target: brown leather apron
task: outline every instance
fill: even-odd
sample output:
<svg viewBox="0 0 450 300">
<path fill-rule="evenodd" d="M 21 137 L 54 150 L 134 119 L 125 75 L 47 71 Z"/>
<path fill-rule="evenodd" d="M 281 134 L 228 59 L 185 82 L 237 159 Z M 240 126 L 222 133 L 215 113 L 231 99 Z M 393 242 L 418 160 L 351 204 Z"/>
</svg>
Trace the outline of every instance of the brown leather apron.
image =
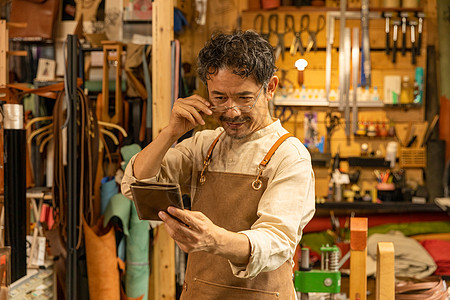
<svg viewBox="0 0 450 300">
<path fill-rule="evenodd" d="M 260 199 L 267 186 L 268 179 L 261 176 L 273 153 L 284 140 L 293 135 L 285 133 L 271 148 L 259 166 L 257 175 L 250 175 L 215 172 L 207 172 L 213 150 L 220 136 L 212 144 L 205 159 L 203 169 L 198 176 L 197 191 L 193 203 L 192 210 L 201 211 L 217 225 L 233 232 L 248 230 L 257 219 L 257 210 Z M 255 300 L 278 299 L 295 299 L 292 275 L 292 267 L 290 263 L 286 262 L 276 270 L 268 272 L 263 272 L 252 279 L 239 278 L 233 275 L 228 260 L 222 257 L 204 252 L 189 253 L 185 280 L 181 300 L 244 299 Z"/>
</svg>

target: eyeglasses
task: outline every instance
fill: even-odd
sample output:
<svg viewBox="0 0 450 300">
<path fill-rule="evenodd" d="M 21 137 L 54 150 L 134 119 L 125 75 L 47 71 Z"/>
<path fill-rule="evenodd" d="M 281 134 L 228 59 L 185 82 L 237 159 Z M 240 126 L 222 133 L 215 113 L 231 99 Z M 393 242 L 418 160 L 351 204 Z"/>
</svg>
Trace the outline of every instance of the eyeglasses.
<svg viewBox="0 0 450 300">
<path fill-rule="evenodd" d="M 224 103 L 229 99 L 226 97 L 222 97 L 222 96 L 214 98 L 215 99 L 210 99 L 212 104 L 217 104 L 209 107 L 213 112 L 219 113 L 223 113 L 231 109 L 238 111 L 242 113 L 248 113 L 253 109 L 257 102 L 260 96 L 263 89 L 263 84 L 259 90 L 258 94 L 255 96 L 246 96 L 230 97 L 234 103 L 251 103 L 253 104 L 243 105 L 227 106 L 218 104 L 219 101 Z"/>
</svg>

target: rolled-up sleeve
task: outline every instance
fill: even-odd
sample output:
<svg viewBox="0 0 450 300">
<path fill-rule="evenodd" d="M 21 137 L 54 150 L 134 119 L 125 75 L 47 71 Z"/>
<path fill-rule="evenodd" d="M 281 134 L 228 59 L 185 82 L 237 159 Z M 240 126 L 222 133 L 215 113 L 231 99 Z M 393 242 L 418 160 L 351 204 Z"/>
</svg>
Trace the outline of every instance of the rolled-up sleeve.
<svg viewBox="0 0 450 300">
<path fill-rule="evenodd" d="M 280 169 L 269 184 L 260 201 L 258 208 L 258 219 L 252 226 L 250 230 L 240 231 L 247 236 L 251 245 L 251 255 L 246 266 L 237 266 L 230 263 L 234 275 L 243 278 L 252 278 L 263 272 L 267 272 L 276 269 L 288 260 L 293 264 L 293 258 L 296 247 L 301 238 L 303 229 L 313 216 L 315 211 L 314 173 L 309 159 L 301 159 Z"/>
<path fill-rule="evenodd" d="M 174 147 L 169 149 L 162 160 L 161 166 L 158 172 L 154 177 L 139 179 L 139 182 L 148 183 L 157 181 L 160 182 L 168 182 L 179 183 L 183 193 L 189 193 L 191 186 L 192 172 L 194 152 L 197 148 L 194 144 L 198 143 L 197 136 L 186 139 L 179 143 Z M 127 197 L 131 199 L 132 197 L 130 186 L 138 180 L 134 174 L 134 167 L 135 159 L 138 154 L 135 154 L 130 160 L 125 170 L 121 185 L 121 192 Z"/>
<path fill-rule="evenodd" d="M 133 168 L 135 160 L 135 159 L 138 154 L 135 154 L 129 161 L 125 170 L 124 173 L 121 184 L 121 190 L 122 194 L 126 196 L 127 198 L 132 199 L 132 195 L 131 191 L 130 186 L 137 181 L 136 176 L 135 178 Z M 157 176 L 149 178 L 143 179 L 138 180 L 141 182 L 147 183 L 154 182 L 156 181 L 156 177 Z"/>
</svg>

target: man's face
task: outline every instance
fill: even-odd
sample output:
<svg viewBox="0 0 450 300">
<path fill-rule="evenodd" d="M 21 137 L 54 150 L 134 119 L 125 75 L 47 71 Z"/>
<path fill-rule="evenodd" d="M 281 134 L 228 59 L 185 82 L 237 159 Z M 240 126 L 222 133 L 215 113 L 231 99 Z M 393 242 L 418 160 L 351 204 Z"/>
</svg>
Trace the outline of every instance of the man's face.
<svg viewBox="0 0 450 300">
<path fill-rule="evenodd" d="M 251 77 L 244 79 L 238 75 L 234 74 L 228 69 L 221 69 L 207 81 L 209 100 L 213 107 L 213 116 L 225 130 L 227 134 L 233 138 L 239 139 L 267 126 L 273 122 L 268 109 L 268 102 L 272 97 L 272 95 L 278 81 L 276 77 L 272 78 L 269 84 L 266 92 L 265 87 L 257 84 L 255 80 Z M 225 106 L 230 109 L 224 108 Z"/>
</svg>

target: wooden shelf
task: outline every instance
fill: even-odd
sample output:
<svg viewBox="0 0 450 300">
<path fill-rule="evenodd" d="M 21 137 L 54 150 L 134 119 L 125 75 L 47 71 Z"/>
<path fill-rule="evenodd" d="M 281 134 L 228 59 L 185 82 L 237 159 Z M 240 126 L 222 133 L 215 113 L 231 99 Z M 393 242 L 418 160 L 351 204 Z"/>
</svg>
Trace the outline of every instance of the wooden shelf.
<svg viewBox="0 0 450 300">
<path fill-rule="evenodd" d="M 369 213 L 400 213 L 423 212 L 443 212 L 438 206 L 433 203 L 421 204 L 417 204 L 409 202 L 389 202 L 379 203 L 357 202 L 326 202 L 324 203 L 317 203 L 316 207 L 318 211 L 328 211 L 330 210 L 344 212 L 351 211 L 355 211 Z"/>
<path fill-rule="evenodd" d="M 313 6 L 281 6 L 274 9 L 252 9 L 242 11 L 244 12 L 256 12 L 260 13 L 265 12 L 293 12 L 291 13 L 300 12 L 323 12 L 340 11 L 339 7 L 314 6 Z M 375 12 L 394 12 L 398 11 L 407 12 L 420 12 L 424 11 L 422 7 L 412 8 L 392 7 L 394 8 L 374 7 L 370 7 L 369 10 Z M 357 7 L 347 7 L 346 11 L 361 11 L 361 8 Z"/>
</svg>

